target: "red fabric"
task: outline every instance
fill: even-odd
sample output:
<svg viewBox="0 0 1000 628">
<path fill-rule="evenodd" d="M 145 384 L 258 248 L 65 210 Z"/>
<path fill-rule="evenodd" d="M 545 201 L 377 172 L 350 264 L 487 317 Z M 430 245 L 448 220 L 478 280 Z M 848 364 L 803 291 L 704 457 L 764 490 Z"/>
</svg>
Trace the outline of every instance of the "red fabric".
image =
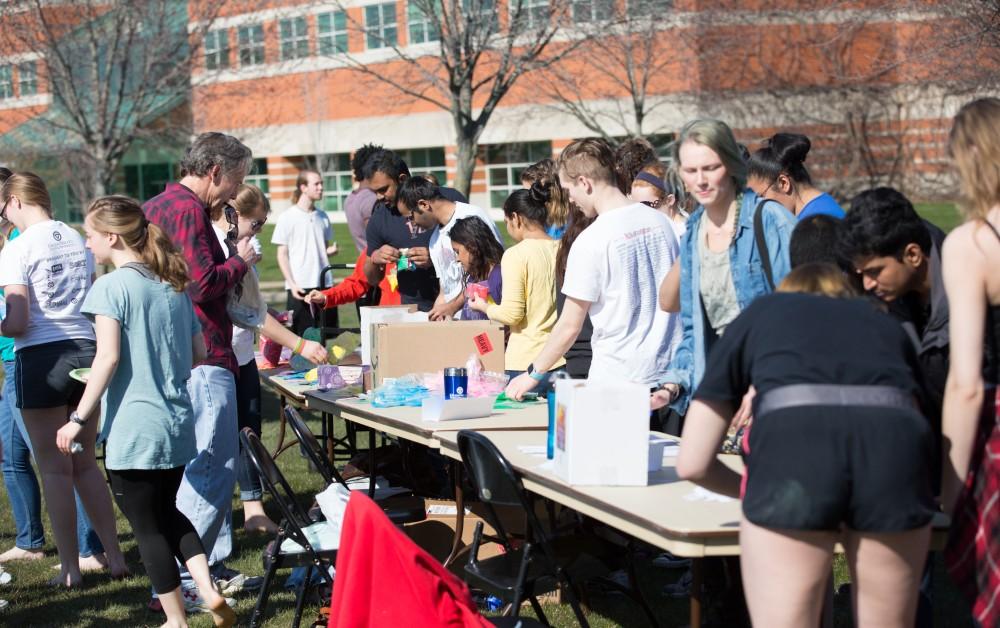
<svg viewBox="0 0 1000 628">
<path fill-rule="evenodd" d="M 945 561 L 952 578 L 971 603 L 973 616 L 980 626 L 1000 626 L 1000 502 L 1000 406 L 1000 387 L 995 396 L 984 404 L 984 419 L 981 423 L 970 471 L 954 514 L 948 545 L 945 552 Z"/>
<path fill-rule="evenodd" d="M 400 626 L 408 628 L 433 627 L 453 627 L 479 628 L 492 625 L 481 617 L 466 585 L 393 525 L 381 509 L 361 491 L 353 491 L 348 504 L 342 529 L 328 628 L 350 628 Z"/>
<path fill-rule="evenodd" d="M 354 302 L 361 298 L 368 290 L 370 286 L 364 274 L 364 266 L 367 258 L 366 250 L 363 250 L 356 261 L 354 272 L 340 283 L 322 292 L 326 298 L 325 309 L 329 309 L 348 303 Z M 380 305 L 399 305 L 401 301 L 398 291 L 392 291 L 387 279 L 383 278 L 379 285 L 381 292 Z"/>
</svg>

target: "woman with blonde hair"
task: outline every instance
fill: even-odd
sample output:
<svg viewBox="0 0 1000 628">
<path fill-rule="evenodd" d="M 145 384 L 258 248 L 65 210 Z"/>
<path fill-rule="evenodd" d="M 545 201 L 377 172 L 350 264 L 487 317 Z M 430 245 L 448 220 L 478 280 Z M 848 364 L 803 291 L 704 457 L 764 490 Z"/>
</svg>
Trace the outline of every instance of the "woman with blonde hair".
<svg viewBox="0 0 1000 628">
<path fill-rule="evenodd" d="M 79 232 L 52 218 L 50 197 L 43 181 L 33 173 L 15 173 L 0 188 L 0 218 L 6 218 L 18 228 L 21 236 L 7 244 L 0 253 L 0 284 L 6 297 L 7 313 L 0 326 L 1 335 L 15 338 L 16 404 L 20 407 L 41 477 L 61 567 L 57 583 L 72 588 L 82 583 L 76 529 L 76 502 L 73 496 L 74 485 L 103 545 L 112 575 L 119 577 L 129 574 L 118 544 L 111 498 L 95 457 L 96 422 L 88 423 L 74 412 L 84 388 L 70 377 L 71 370 L 90 367 L 95 355 L 95 329 L 79 309 L 92 283 L 94 268 Z M 84 426 L 78 440 L 83 450 L 67 458 L 56 448 L 56 433 L 69 419 Z"/>
<path fill-rule="evenodd" d="M 213 585 L 203 544 L 189 519 L 177 509 L 176 496 L 187 463 L 197 455 L 193 409 L 187 387 L 193 365 L 205 358 L 206 349 L 199 321 L 185 289 L 189 281 L 187 264 L 164 231 L 148 221 L 136 201 L 122 196 L 109 196 L 90 203 L 84 225 L 87 245 L 99 263 L 113 264 L 116 270 L 97 279 L 85 299 L 81 310 L 95 321 L 97 345 L 90 376 L 72 420 L 57 431 L 56 443 L 62 454 L 71 455 L 74 443 L 89 426 L 97 425 L 97 409 L 102 406 L 103 432 L 107 440 L 105 465 L 117 504 L 130 522 L 145 567 L 167 618 L 166 626 L 187 626 L 177 559 L 186 564 L 217 626 L 231 626 L 236 616 Z"/>
<path fill-rule="evenodd" d="M 994 626 L 1000 623 L 1000 610 L 994 601 L 1000 592 L 1000 580 L 994 568 L 1000 558 L 1000 541 L 995 532 L 1000 519 L 994 505 L 1000 494 L 1000 374 L 1000 275 L 995 271 L 1000 265 L 1000 99 L 986 98 L 967 103 L 957 114 L 949 137 L 949 150 L 955 163 L 964 202 L 962 208 L 966 221 L 949 234 L 942 249 L 943 276 L 949 304 L 950 366 L 945 390 L 942 425 L 945 455 L 941 499 L 943 509 L 952 514 L 952 532 L 944 557 L 950 573 L 971 604 L 973 617 L 980 626 Z"/>
</svg>

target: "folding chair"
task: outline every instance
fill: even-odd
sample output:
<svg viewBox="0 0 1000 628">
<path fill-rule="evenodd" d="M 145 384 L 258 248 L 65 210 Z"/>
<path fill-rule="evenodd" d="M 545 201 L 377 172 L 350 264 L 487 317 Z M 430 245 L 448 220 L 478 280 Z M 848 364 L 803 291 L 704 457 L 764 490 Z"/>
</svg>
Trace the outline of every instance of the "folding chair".
<svg viewBox="0 0 1000 628">
<path fill-rule="evenodd" d="M 283 514 L 276 538 L 267 548 L 264 554 L 265 578 L 250 623 L 251 627 L 257 626 L 263 618 L 273 580 L 278 569 L 305 566 L 307 571 L 297 593 L 293 628 L 299 628 L 306 594 L 315 568 L 327 584 L 332 587 L 333 581 L 328 569 L 335 564 L 337 552 L 336 541 L 329 523 L 325 521 L 313 522 L 299 503 L 289 484 L 257 436 L 247 427 L 240 434 L 241 440 L 266 489 L 271 495 Z"/>
<path fill-rule="evenodd" d="M 322 447 L 297 410 L 291 407 L 285 407 L 285 414 L 287 422 L 296 436 L 307 456 L 328 485 L 335 482 L 349 488 L 346 482 L 325 454 Z M 407 493 L 394 495 L 383 499 L 374 499 L 393 523 L 400 525 L 422 521 L 426 518 L 425 504 L 423 499 Z"/>
</svg>

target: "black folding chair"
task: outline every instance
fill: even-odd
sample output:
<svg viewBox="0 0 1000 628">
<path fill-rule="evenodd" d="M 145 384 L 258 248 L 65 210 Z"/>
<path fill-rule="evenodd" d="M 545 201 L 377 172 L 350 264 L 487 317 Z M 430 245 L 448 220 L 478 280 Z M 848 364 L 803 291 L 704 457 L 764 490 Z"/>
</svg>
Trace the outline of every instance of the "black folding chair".
<svg viewBox="0 0 1000 628">
<path fill-rule="evenodd" d="M 297 410 L 291 407 L 285 407 L 285 414 L 287 422 L 298 439 L 299 443 L 309 459 L 328 485 L 335 482 L 349 488 L 345 480 L 327 457 L 322 447 Z M 426 517 L 424 500 L 409 493 L 374 500 L 383 510 L 392 522 L 398 525 L 423 521 Z"/>
<path fill-rule="evenodd" d="M 264 555 L 265 577 L 249 626 L 256 627 L 263 619 L 272 583 L 278 569 L 305 566 L 307 571 L 297 593 L 293 628 L 299 628 L 305 599 L 312 578 L 313 570 L 317 570 L 327 584 L 332 587 L 333 581 L 328 569 L 335 564 L 337 552 L 336 540 L 332 538 L 328 523 L 324 521 L 313 521 L 298 501 L 289 484 L 257 436 L 247 427 L 239 434 L 243 445 L 260 476 L 264 487 L 270 494 L 281 511 L 282 517 L 275 540 L 266 548 Z"/>
</svg>

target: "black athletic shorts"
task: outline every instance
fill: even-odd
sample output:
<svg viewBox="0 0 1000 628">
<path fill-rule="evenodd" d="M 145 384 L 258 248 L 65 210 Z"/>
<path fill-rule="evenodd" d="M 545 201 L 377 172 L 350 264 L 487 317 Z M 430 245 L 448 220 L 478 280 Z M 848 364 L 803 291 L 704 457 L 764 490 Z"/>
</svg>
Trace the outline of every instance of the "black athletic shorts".
<svg viewBox="0 0 1000 628">
<path fill-rule="evenodd" d="M 35 345 L 17 350 L 15 354 L 16 364 L 16 374 L 15 381 L 18 409 L 40 409 L 56 407 L 64 405 L 74 406 L 80 401 L 85 385 L 69 377 L 70 372 L 79 368 L 90 368 L 95 356 L 96 346 L 94 341 L 86 339 L 73 339 Z"/>
<path fill-rule="evenodd" d="M 929 523 L 936 510 L 931 487 L 933 436 L 928 420 L 915 410 L 901 408 L 804 406 L 776 410 L 755 419 L 749 432 L 743 511 L 748 520 L 762 527 L 797 530 L 836 531 L 844 527 L 864 532 L 896 532 L 919 528 Z"/>
</svg>

